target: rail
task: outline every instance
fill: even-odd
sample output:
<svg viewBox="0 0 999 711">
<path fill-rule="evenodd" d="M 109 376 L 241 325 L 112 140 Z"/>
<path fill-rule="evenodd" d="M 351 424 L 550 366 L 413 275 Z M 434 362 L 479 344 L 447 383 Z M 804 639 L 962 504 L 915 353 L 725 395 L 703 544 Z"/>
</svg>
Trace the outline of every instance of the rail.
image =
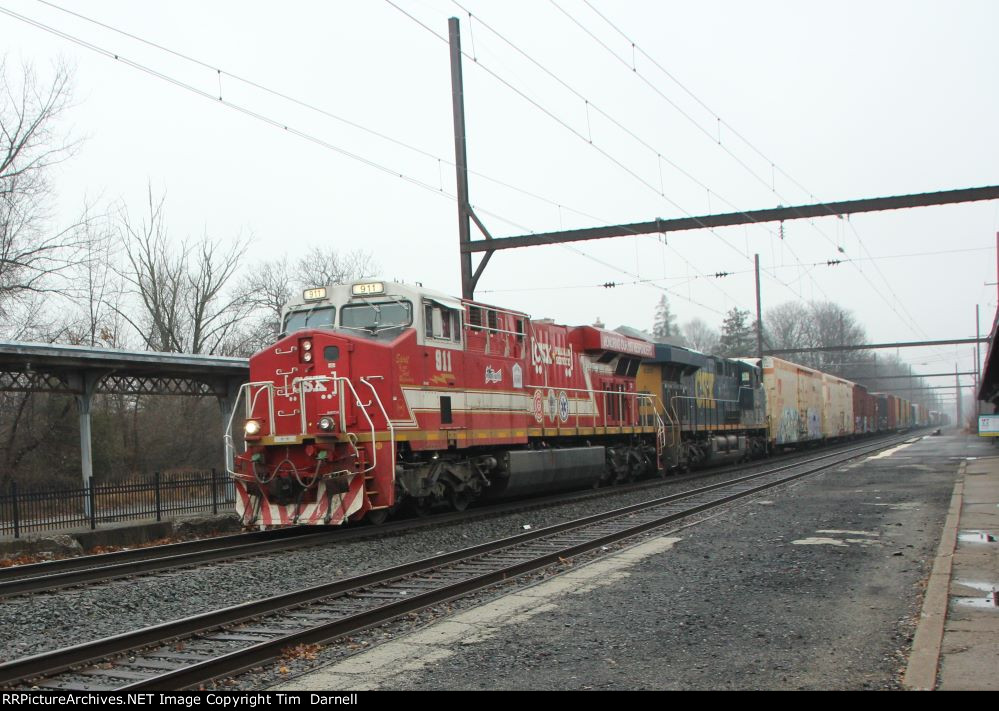
<svg viewBox="0 0 999 711">
<path fill-rule="evenodd" d="M 891 446 L 883 442 L 815 458 L 567 522 L 391 568 L 214 611 L 29 657 L 0 663 L 0 683 L 9 686 L 35 685 L 45 688 L 114 688 L 120 690 L 197 688 L 211 680 L 277 659 L 286 648 L 345 637 L 358 631 L 556 563 L 761 492 Z M 193 635 L 217 648 L 186 651 L 178 662 L 178 641 Z M 230 640 L 242 641 L 235 650 Z"/>
</svg>

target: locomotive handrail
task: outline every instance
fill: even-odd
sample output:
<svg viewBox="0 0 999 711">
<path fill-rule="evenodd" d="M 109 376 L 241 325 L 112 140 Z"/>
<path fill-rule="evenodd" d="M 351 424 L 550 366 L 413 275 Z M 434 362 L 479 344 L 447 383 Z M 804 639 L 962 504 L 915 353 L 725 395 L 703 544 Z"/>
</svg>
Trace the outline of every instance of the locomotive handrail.
<svg viewBox="0 0 999 711">
<path fill-rule="evenodd" d="M 389 449 L 390 455 L 390 469 L 394 482 L 395 476 L 395 457 L 396 453 L 394 424 L 388 416 L 383 404 L 376 390 L 367 377 L 360 377 L 359 380 L 372 390 L 374 402 L 378 405 L 389 429 L 390 445 Z M 375 379 L 384 380 L 384 376 L 369 376 L 370 379 Z M 375 449 L 373 440 L 372 445 L 373 451 Z"/>
<path fill-rule="evenodd" d="M 241 384 L 236 397 L 236 403 L 229 417 L 224 435 L 226 473 L 235 477 L 239 476 L 234 467 L 236 448 L 233 432 L 233 426 L 239 409 L 238 404 L 240 397 L 244 400 L 245 418 L 251 418 L 256 407 L 258 400 L 262 393 L 266 392 L 268 411 L 267 436 L 273 435 L 275 423 L 274 398 L 274 384 L 266 380 Z M 301 404 L 299 412 L 291 414 L 299 414 L 301 418 L 301 427 L 300 436 L 308 434 L 306 404 L 304 386 L 305 382 L 331 382 L 335 384 L 343 383 L 345 387 L 339 387 L 340 407 L 340 431 L 346 433 L 345 401 L 344 396 L 348 386 L 353 396 L 354 401 L 364 415 L 370 429 L 372 444 L 376 438 L 374 423 L 350 380 L 345 377 L 313 376 L 300 380 L 293 386 Z M 388 418 L 377 392 L 369 383 L 365 382 L 372 390 L 375 401 L 388 422 L 394 450 L 394 428 Z M 371 464 L 360 473 L 364 474 L 374 469 L 377 465 L 377 448 L 372 446 Z"/>
<path fill-rule="evenodd" d="M 574 413 L 577 423 L 580 418 L 588 416 L 592 418 L 592 426 L 597 427 L 596 418 L 602 414 L 604 428 L 608 427 L 607 422 L 607 412 L 606 408 L 601 412 L 592 396 L 600 394 L 617 396 L 619 404 L 623 404 L 624 398 L 634 398 L 637 406 L 639 399 L 646 399 L 652 402 L 652 408 L 657 418 L 661 419 L 658 410 L 655 406 L 653 398 L 658 399 L 658 396 L 642 392 L 632 392 L 616 390 L 599 390 L 591 388 L 560 387 L 556 388 L 560 391 L 576 393 L 585 393 L 591 396 L 590 400 L 594 406 L 594 412 L 583 414 L 578 412 Z M 636 405 L 633 421 L 630 426 L 642 426 L 640 414 Z M 546 388 L 555 389 L 553 386 L 525 384 L 524 390 L 532 389 L 541 390 Z M 666 411 L 665 404 L 662 411 Z M 617 418 L 623 421 L 623 417 Z M 661 423 L 664 428 L 665 423 Z"/>
<path fill-rule="evenodd" d="M 715 403 L 728 403 L 741 404 L 741 399 L 728 399 L 690 395 L 673 394 L 670 398 L 671 406 L 675 407 L 675 401 L 680 400 L 684 400 L 705 401 Z M 738 391 L 747 390 L 754 391 L 754 388 L 747 386 L 739 385 Z M 697 407 L 693 407 L 694 419 L 694 425 L 697 426 Z M 717 408 L 714 408 L 715 412 L 715 423 L 717 426 L 719 416 Z M 710 422 L 705 423 L 710 425 Z"/>
<path fill-rule="evenodd" d="M 275 419 L 274 410 L 274 400 L 273 396 L 274 384 L 268 381 L 257 381 L 242 384 L 238 391 L 229 417 L 224 435 L 226 473 L 232 476 L 237 476 L 237 472 L 230 466 L 235 456 L 235 444 L 232 434 L 233 425 L 238 411 L 238 404 L 241 397 L 252 388 L 257 387 L 257 391 L 250 396 L 244 398 L 244 411 L 246 420 L 250 418 L 261 393 L 267 392 L 268 402 L 268 431 L 272 433 Z"/>
<path fill-rule="evenodd" d="M 304 389 L 304 382 L 325 382 L 342 383 L 350 388 L 355 403 L 363 414 L 369 425 L 371 434 L 371 465 L 358 473 L 363 474 L 373 470 L 377 464 L 377 449 L 374 445 L 376 438 L 374 423 L 360 399 L 351 381 L 346 376 L 312 376 L 298 381 L 297 386 L 298 394 L 301 399 L 302 407 L 302 435 L 307 434 L 307 422 L 306 403 Z M 345 394 L 346 388 L 338 388 L 340 407 L 340 432 L 347 433 L 346 423 Z M 374 394 L 377 400 L 377 393 Z"/>
</svg>

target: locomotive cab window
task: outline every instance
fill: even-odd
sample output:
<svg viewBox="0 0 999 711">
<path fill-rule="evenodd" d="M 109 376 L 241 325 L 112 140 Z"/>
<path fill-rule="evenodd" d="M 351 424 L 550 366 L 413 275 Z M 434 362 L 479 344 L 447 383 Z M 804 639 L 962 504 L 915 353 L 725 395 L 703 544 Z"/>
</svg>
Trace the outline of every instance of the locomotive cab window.
<svg viewBox="0 0 999 711">
<path fill-rule="evenodd" d="M 412 305 L 407 301 L 390 301 L 386 302 L 348 304 L 341 308 L 341 326 L 348 329 L 367 330 L 374 332 L 391 328 L 397 328 L 407 326 L 412 323 Z"/>
<path fill-rule="evenodd" d="M 459 312 L 435 302 L 424 301 L 424 333 L 426 337 L 439 341 L 446 341 L 454 343 L 461 343 L 461 321 Z"/>
<path fill-rule="evenodd" d="M 326 307 L 316 307 L 289 312 L 284 316 L 283 332 L 288 333 L 307 328 L 330 328 L 334 327 L 335 307 L 330 306 Z"/>
</svg>

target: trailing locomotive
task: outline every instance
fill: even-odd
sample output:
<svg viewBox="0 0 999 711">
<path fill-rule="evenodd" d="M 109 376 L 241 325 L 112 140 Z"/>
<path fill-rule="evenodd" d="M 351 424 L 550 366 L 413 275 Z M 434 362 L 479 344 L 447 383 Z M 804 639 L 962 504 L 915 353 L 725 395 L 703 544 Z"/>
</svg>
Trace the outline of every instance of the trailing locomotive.
<svg viewBox="0 0 999 711">
<path fill-rule="evenodd" d="M 246 526 L 301 524 L 336 525 L 361 519 L 377 523 L 402 506 L 421 512 L 442 505 L 459 511 L 475 500 L 615 483 L 705 464 L 748 460 L 782 448 L 902 427 L 930 415 L 896 397 L 868 393 L 862 386 L 775 358 L 726 359 L 589 326 L 572 327 L 413 286 L 381 280 L 367 280 L 305 291 L 301 300 L 285 307 L 282 338 L 250 359 L 250 382 L 243 386 L 226 433 L 226 453 L 237 494 L 237 510 Z"/>
<path fill-rule="evenodd" d="M 663 418 L 668 423 L 669 441 L 668 460 L 672 467 L 687 468 L 704 464 L 737 461 L 765 455 L 768 449 L 767 432 L 766 398 L 758 367 L 746 361 L 729 359 L 703 354 L 680 346 L 656 344 L 654 357 L 645 360 L 639 368 L 637 384 L 642 391 L 656 394 L 663 407 Z"/>
</svg>

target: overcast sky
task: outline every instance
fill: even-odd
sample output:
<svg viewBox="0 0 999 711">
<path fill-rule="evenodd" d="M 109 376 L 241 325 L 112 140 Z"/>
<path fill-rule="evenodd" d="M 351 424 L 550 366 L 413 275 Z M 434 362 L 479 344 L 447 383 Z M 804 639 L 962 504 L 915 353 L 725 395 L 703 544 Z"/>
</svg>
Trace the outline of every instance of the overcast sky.
<svg viewBox="0 0 999 711">
<path fill-rule="evenodd" d="M 448 48 L 447 17 L 460 17 L 464 63 L 471 200 L 494 236 L 799 204 L 999 184 L 999 4 L 992 0 L 943 2 L 632 2 L 421 0 L 346 2 L 256 2 L 0 0 L 0 6 L 205 92 L 209 99 L 2 13 L 0 31 L 7 56 L 45 69 L 62 57 L 75 66 L 75 100 L 67 128 L 87 141 L 58 177 L 61 207 L 69 216 L 89 194 L 140 209 L 147 183 L 165 194 L 169 225 L 177 239 L 206 232 L 222 240 L 251 231 L 254 260 L 301 253 L 314 244 L 371 250 L 385 275 L 460 294 Z M 754 308 L 752 254 L 762 257 L 764 307 L 796 299 L 836 301 L 855 313 L 873 342 L 957 338 L 972 336 L 976 303 L 988 331 L 996 305 L 996 238 L 999 204 L 993 202 L 784 223 L 783 241 L 774 225 L 647 236 L 496 253 L 479 284 L 477 298 L 566 322 L 651 327 L 656 303 L 666 292 L 681 323 L 697 316 L 717 327 L 730 307 Z M 922 373 L 971 366 L 971 347 L 904 352 Z M 394 143 L 236 80 L 234 74 L 399 142 Z M 204 67 L 66 13 L 59 6 L 205 63 Z M 227 102 L 264 116 L 278 127 L 219 102 Z M 827 259 L 858 259 L 829 268 Z"/>
</svg>

